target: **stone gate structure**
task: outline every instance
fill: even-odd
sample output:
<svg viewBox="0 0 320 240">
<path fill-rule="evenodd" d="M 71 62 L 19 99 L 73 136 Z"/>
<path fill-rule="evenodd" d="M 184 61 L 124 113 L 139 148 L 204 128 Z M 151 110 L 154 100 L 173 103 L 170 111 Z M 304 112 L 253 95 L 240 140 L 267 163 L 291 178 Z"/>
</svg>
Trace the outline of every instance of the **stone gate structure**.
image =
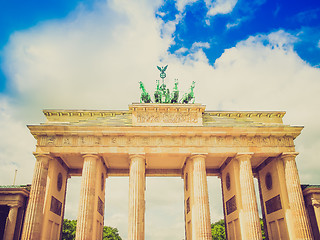
<svg viewBox="0 0 320 240">
<path fill-rule="evenodd" d="M 282 121 L 285 112 L 241 112 L 205 111 L 205 106 L 200 104 L 131 104 L 128 111 L 48 110 L 43 111 L 48 121 L 42 124 L 28 126 L 32 134 L 38 140 L 35 154 L 36 162 L 28 206 L 22 235 L 22 239 L 59 239 L 64 212 L 67 178 L 74 176 L 82 176 L 76 239 L 102 239 L 105 195 L 105 179 L 114 176 L 129 176 L 129 213 L 128 240 L 144 240 L 145 192 L 145 179 L 149 176 L 174 176 L 184 178 L 185 231 L 187 240 L 211 239 L 210 217 L 207 184 L 207 176 L 217 176 L 221 178 L 225 219 L 228 239 L 262 239 L 253 177 L 258 178 L 265 227 L 269 239 L 312 239 L 312 233 L 304 202 L 295 160 L 297 154 L 293 140 L 300 134 L 302 127 L 284 125 Z"/>
</svg>

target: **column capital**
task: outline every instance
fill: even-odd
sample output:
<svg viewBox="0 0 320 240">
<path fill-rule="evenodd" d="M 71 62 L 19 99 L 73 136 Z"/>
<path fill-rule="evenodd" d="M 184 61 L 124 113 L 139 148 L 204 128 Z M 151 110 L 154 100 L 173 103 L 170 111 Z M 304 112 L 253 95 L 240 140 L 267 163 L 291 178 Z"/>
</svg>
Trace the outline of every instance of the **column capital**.
<svg viewBox="0 0 320 240">
<path fill-rule="evenodd" d="M 129 154 L 129 159 L 131 160 L 133 158 L 140 158 L 144 160 L 146 159 L 146 158 L 145 154 Z"/>
<path fill-rule="evenodd" d="M 99 154 L 95 152 L 82 152 L 81 155 L 83 158 L 89 157 L 93 157 L 97 159 L 100 159 L 101 158 Z"/>
<path fill-rule="evenodd" d="M 48 152 L 33 152 L 33 154 L 35 157 L 37 161 L 39 161 L 43 162 L 45 168 L 48 168 L 49 161 L 54 159 L 53 155 L 52 157 L 51 154 Z"/>
<path fill-rule="evenodd" d="M 22 207 L 22 204 L 14 203 L 10 204 L 7 204 L 7 206 L 9 206 L 11 208 L 17 208 Z"/>
<path fill-rule="evenodd" d="M 239 160 L 248 159 L 250 160 L 252 157 L 254 153 L 252 152 L 240 152 L 236 154 L 235 159 Z"/>
<path fill-rule="evenodd" d="M 204 158 L 206 158 L 208 154 L 206 153 L 195 153 L 191 154 L 192 155 L 188 158 L 191 159 L 198 158 L 198 157 L 206 159 Z"/>
<path fill-rule="evenodd" d="M 51 154 L 50 152 L 33 152 L 33 155 L 36 157 L 46 157 L 54 159 L 52 158 L 54 158 Z"/>
<path fill-rule="evenodd" d="M 299 153 L 297 152 L 283 152 L 280 157 L 282 158 L 280 159 L 287 160 L 294 160 L 295 158 Z"/>
<path fill-rule="evenodd" d="M 320 201 L 318 199 L 312 198 L 311 199 L 311 205 L 318 208 L 319 206 L 320 208 Z"/>
</svg>

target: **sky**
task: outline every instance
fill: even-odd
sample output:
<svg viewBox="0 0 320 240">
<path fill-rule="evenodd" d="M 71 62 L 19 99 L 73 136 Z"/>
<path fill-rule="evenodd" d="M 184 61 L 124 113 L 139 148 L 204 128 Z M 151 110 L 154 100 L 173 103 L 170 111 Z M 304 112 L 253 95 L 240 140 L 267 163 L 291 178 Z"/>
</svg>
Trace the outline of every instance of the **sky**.
<svg viewBox="0 0 320 240">
<path fill-rule="evenodd" d="M 28 1 L 16 0 L 2 0 L 0 7 L 0 185 L 12 184 L 15 170 L 18 170 L 16 184 L 31 183 L 35 160 L 32 154 L 36 143 L 25 125 L 46 122 L 42 109 L 110 109 L 127 110 L 130 103 L 139 101 L 140 92 L 138 82 L 143 81 L 149 93 L 155 89 L 155 80 L 160 78 L 156 66 L 168 65 L 166 83 L 171 89 L 175 78 L 179 79 L 180 91 L 187 91 L 192 81 L 196 82 L 195 92 L 196 102 L 206 105 L 206 110 L 253 110 L 285 111 L 284 124 L 304 126 L 302 133 L 295 141 L 298 153 L 297 163 L 302 183 L 320 184 L 320 165 L 319 161 L 320 137 L 320 2 L 316 0 L 295 1 L 275 0 L 178 0 L 174 1 L 122 0 L 93 0 L 89 1 L 69 0 Z M 181 178 L 147 178 L 146 203 L 146 240 L 184 239 L 183 192 L 183 183 Z M 118 228 L 123 239 L 127 238 L 128 178 L 107 178 L 106 192 L 105 224 Z M 217 177 L 208 177 L 211 222 L 223 218 L 220 182 Z M 81 177 L 69 178 L 65 217 L 76 220 Z"/>
</svg>

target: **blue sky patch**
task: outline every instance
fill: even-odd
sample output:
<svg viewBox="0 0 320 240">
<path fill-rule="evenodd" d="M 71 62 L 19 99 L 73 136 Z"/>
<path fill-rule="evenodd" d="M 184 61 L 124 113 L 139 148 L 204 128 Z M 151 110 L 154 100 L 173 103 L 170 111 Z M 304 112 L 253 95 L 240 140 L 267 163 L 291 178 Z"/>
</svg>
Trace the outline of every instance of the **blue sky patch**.
<svg viewBox="0 0 320 240">
<path fill-rule="evenodd" d="M 188 55 L 192 49 L 193 44 L 197 42 L 208 43 L 209 47 L 202 48 L 212 66 L 225 50 L 234 47 L 239 42 L 247 39 L 248 37 L 260 34 L 267 34 L 281 30 L 290 33 L 298 39 L 294 45 L 294 49 L 302 59 L 312 66 L 320 67 L 320 3 L 318 0 L 294 1 L 285 0 L 269 1 L 261 0 L 251 1 L 239 0 L 231 11 L 225 14 L 219 14 L 212 16 L 208 16 L 208 7 L 204 1 L 197 1 L 186 6 L 183 12 L 179 13 L 176 6 L 176 1 L 170 0 L 164 2 L 162 6 L 154 13 L 156 17 L 162 19 L 164 23 L 175 20 L 177 15 L 181 14 L 181 19 L 176 26 L 176 30 L 173 34 L 174 40 L 174 44 L 167 50 L 171 53 L 179 55 Z M 52 19 L 62 19 L 81 5 L 89 10 L 99 1 L 57 0 L 42 1 L 38 0 L 23 1 L 19 0 L 13 0 L 9 1 L 1 1 L 0 6 L 0 65 L 3 61 L 2 51 L 4 47 L 8 42 L 11 34 L 17 31 L 28 29 L 42 22 Z M 6 75 L 0 70 L 0 92 L 5 91 L 6 81 Z M 179 51 L 179 49 L 184 49 L 184 51 Z"/>
</svg>

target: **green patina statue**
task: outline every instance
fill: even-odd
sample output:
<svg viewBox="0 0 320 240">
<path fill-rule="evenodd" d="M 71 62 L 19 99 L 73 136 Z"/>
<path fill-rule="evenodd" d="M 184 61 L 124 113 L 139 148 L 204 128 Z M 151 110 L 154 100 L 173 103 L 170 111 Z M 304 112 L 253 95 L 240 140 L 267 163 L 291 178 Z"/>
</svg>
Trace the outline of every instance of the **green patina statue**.
<svg viewBox="0 0 320 240">
<path fill-rule="evenodd" d="M 165 72 L 168 66 L 167 64 L 165 67 L 161 67 L 157 66 L 157 68 L 158 68 L 160 72 L 160 76 L 162 79 L 163 81 L 166 76 L 166 73 Z"/>
<path fill-rule="evenodd" d="M 155 103 L 161 103 L 162 93 L 160 89 L 159 80 L 156 80 L 157 86 L 156 91 L 155 89 L 154 97 Z"/>
<path fill-rule="evenodd" d="M 144 102 L 145 103 L 149 103 L 151 102 L 151 98 L 149 94 L 150 93 L 147 93 L 145 89 L 144 85 L 140 80 L 139 85 L 140 83 L 140 88 L 142 91 L 140 99 L 140 103 Z"/>
<path fill-rule="evenodd" d="M 194 80 L 190 88 L 190 92 L 189 93 L 185 93 L 180 101 L 178 101 L 179 98 L 178 81 L 176 78 L 175 81 L 173 91 L 170 95 L 170 91 L 167 88 L 163 78 L 167 77 L 165 72 L 168 66 L 167 64 L 165 67 L 161 67 L 157 66 L 160 72 L 160 78 L 162 78 L 162 83 L 160 86 L 160 81 L 156 79 L 156 85 L 157 83 L 156 89 L 154 93 L 154 102 L 157 103 L 182 103 L 187 104 L 191 102 L 193 99 L 192 103 L 194 103 L 195 99 L 193 90 L 195 86 Z M 139 85 L 140 83 L 140 88 L 142 91 L 140 99 L 140 103 L 151 103 L 152 101 L 150 96 L 145 89 L 144 85 L 140 80 Z"/>
<path fill-rule="evenodd" d="M 175 85 L 173 89 L 173 93 L 171 95 L 171 101 L 169 102 L 174 103 L 178 103 L 179 94 L 178 85 L 178 79 L 175 79 Z"/>
<path fill-rule="evenodd" d="M 192 104 L 193 102 L 194 104 L 195 99 L 193 90 L 195 86 L 195 82 L 193 81 L 190 88 L 190 92 L 189 93 L 185 93 L 180 101 L 180 102 L 188 104 L 186 103 L 190 103 L 191 100 L 193 100 Z"/>
</svg>

